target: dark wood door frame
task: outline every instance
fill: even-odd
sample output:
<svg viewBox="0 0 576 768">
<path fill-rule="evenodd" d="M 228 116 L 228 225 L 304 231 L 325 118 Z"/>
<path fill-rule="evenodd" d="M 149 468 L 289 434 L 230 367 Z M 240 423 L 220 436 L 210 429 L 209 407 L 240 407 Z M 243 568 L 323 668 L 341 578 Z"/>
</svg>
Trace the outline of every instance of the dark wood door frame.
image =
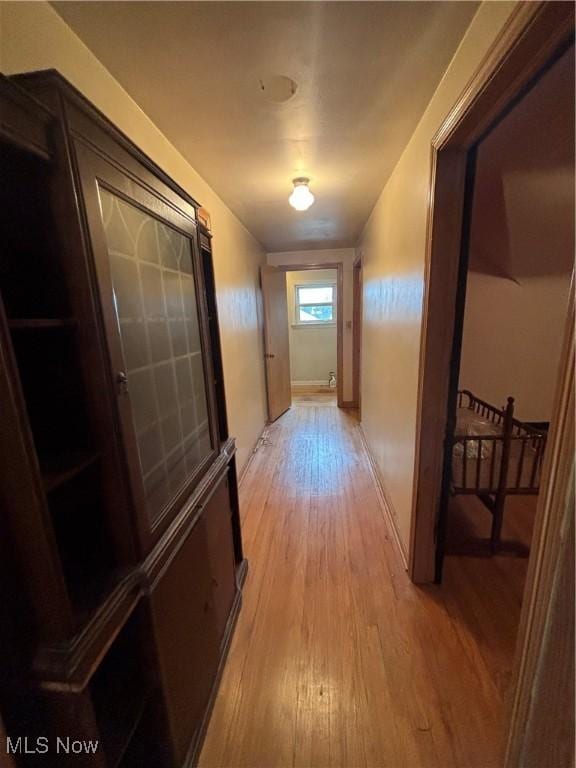
<svg viewBox="0 0 576 768">
<path fill-rule="evenodd" d="M 435 538 L 435 569 L 434 578 L 437 583 L 441 583 L 444 560 L 448 505 L 451 491 L 453 437 L 456 427 L 456 413 L 461 360 L 469 255 L 470 238 L 475 181 L 477 148 L 474 147 L 467 152 L 464 183 L 461 225 L 460 251 L 454 300 L 454 318 L 447 386 L 447 402 L 444 420 L 442 463 L 442 472 L 439 497 L 439 508 L 436 513 Z"/>
<path fill-rule="evenodd" d="M 343 398 L 343 288 L 343 270 L 344 266 L 342 262 L 336 262 L 332 263 L 323 263 L 292 265 L 277 265 L 279 269 L 285 272 L 321 270 L 337 270 L 337 316 L 336 320 L 337 336 L 337 407 L 346 407 Z"/>
<path fill-rule="evenodd" d="M 461 260 L 467 164 L 470 151 L 494 124 L 526 91 L 550 60 L 569 44 L 574 32 L 573 4 L 550 2 L 519 3 L 477 71 L 432 141 L 431 154 L 431 178 L 419 375 L 414 493 L 409 562 L 409 572 L 413 581 L 420 583 L 433 582 L 435 571 L 435 532 L 443 466 L 443 447 L 448 409 L 450 371 L 455 332 L 458 285 Z"/>
<path fill-rule="evenodd" d="M 360 256 L 354 261 L 353 268 L 353 335 L 352 347 L 353 365 L 352 378 L 353 383 L 352 398 L 354 406 L 359 410 L 359 418 L 361 418 L 361 359 L 362 337 L 362 283 L 363 279 L 362 264 L 362 260 Z"/>
<path fill-rule="evenodd" d="M 467 165 L 471 151 L 499 118 L 519 100 L 552 61 L 574 41 L 574 5 L 560 2 L 519 3 L 433 140 L 431 150 L 431 174 L 417 416 L 416 452 L 409 562 L 409 573 L 414 583 L 432 582 L 435 574 L 435 540 L 443 467 L 443 449 L 449 405 L 451 362 L 461 329 L 457 325 L 458 291 L 463 240 Z M 566 571 L 567 543 L 574 516 L 574 318 L 573 281 L 552 423 L 544 466 L 518 638 L 505 766 L 552 766 L 548 740 L 542 736 L 542 724 L 534 713 L 548 711 L 551 723 L 574 716 L 568 712 L 559 713 L 557 693 L 560 683 L 569 672 L 563 640 L 559 637 L 556 606 L 563 603 L 556 587 Z"/>
</svg>

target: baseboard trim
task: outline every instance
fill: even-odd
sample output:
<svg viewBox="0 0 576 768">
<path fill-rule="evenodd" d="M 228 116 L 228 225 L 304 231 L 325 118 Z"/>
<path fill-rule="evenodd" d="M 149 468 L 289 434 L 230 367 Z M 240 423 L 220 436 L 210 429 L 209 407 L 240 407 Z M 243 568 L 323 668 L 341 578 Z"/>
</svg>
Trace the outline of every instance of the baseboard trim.
<svg viewBox="0 0 576 768">
<path fill-rule="evenodd" d="M 291 393 L 293 396 L 314 394 L 337 394 L 336 388 L 332 387 L 325 383 L 321 384 L 300 384 L 291 386 Z"/>
<path fill-rule="evenodd" d="M 250 455 L 239 476 L 238 483 L 238 487 L 240 488 L 251 465 L 254 459 L 255 455 L 260 447 L 266 439 L 268 432 L 269 428 L 269 424 L 265 424 L 262 431 L 257 439 L 255 443 L 252 451 Z"/>
<path fill-rule="evenodd" d="M 324 386 L 328 387 L 329 385 L 328 380 L 295 380 L 291 381 L 291 388 L 305 387 L 316 386 Z"/>
<path fill-rule="evenodd" d="M 249 563 L 248 565 L 248 561 L 245 557 L 236 569 L 236 581 L 238 589 L 242 591 L 247 578 Z"/>
<path fill-rule="evenodd" d="M 372 453 L 365 432 L 361 423 L 358 427 L 363 447 L 368 458 L 372 476 L 374 480 L 382 511 L 385 519 L 389 526 L 394 541 L 401 558 L 404 568 L 408 571 L 408 558 L 398 531 L 393 511 L 393 506 L 386 492 L 380 470 Z"/>
</svg>

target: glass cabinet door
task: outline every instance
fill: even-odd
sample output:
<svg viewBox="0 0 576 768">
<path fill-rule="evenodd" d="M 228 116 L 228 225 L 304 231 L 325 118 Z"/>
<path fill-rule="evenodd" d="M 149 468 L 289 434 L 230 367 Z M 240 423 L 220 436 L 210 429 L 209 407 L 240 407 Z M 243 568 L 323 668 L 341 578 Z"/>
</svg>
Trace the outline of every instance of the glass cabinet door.
<svg viewBox="0 0 576 768">
<path fill-rule="evenodd" d="M 124 369 L 118 373 L 118 385 L 125 388 L 129 401 L 146 513 L 152 528 L 167 506 L 215 449 L 209 416 L 205 363 L 203 358 L 192 245 L 191 239 L 167 223 L 99 185 L 98 193 L 109 266 L 115 316 L 119 332 Z"/>
</svg>

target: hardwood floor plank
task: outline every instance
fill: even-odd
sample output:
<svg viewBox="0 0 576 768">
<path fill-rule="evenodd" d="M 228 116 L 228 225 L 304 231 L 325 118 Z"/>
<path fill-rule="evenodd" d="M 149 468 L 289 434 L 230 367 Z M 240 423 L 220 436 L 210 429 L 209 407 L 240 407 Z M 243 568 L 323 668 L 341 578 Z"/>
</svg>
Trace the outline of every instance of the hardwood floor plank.
<svg viewBox="0 0 576 768">
<path fill-rule="evenodd" d="M 499 766 L 504 713 L 504 695 L 513 653 L 511 639 L 519 613 L 517 588 L 499 597 L 491 594 L 485 585 L 506 578 L 507 566 L 490 559 L 482 565 L 464 558 L 447 558 L 447 576 L 444 586 L 416 587 L 408 580 L 385 520 L 353 413 L 308 402 L 294 407 L 270 427 L 266 439 L 253 459 L 241 487 L 244 542 L 250 565 L 243 606 L 200 759 L 202 768 L 335 768 L 449 768 L 486 768 Z"/>
</svg>

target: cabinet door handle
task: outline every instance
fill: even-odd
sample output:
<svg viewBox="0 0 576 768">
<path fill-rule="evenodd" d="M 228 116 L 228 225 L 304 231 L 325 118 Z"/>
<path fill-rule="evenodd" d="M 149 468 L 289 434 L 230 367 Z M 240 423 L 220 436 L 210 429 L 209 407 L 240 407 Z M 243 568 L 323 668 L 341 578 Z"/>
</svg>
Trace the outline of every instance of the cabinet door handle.
<svg viewBox="0 0 576 768">
<path fill-rule="evenodd" d="M 128 379 L 126 373 L 123 371 L 119 371 L 116 377 L 116 381 L 118 390 L 118 394 L 128 394 Z"/>
</svg>

